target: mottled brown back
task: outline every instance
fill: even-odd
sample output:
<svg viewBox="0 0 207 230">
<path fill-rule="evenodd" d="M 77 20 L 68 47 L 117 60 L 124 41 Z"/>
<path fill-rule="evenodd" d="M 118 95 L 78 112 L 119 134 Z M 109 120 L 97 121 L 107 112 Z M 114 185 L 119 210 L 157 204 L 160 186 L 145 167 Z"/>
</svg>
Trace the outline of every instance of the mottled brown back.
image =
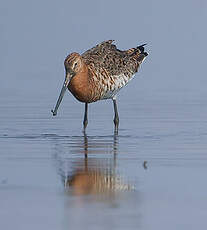
<svg viewBox="0 0 207 230">
<path fill-rule="evenodd" d="M 89 70 L 89 80 L 91 81 L 91 85 L 93 85 L 92 97 L 94 101 L 102 99 L 107 99 L 114 98 L 119 90 L 131 80 L 134 74 L 137 72 L 140 65 L 148 54 L 144 50 L 144 45 L 124 51 L 119 50 L 114 44 L 112 44 L 113 40 L 109 40 L 99 44 L 81 55 L 83 59 Z"/>
<path fill-rule="evenodd" d="M 94 65 L 95 69 L 102 67 L 106 69 L 106 70 L 110 76 L 116 75 L 117 76 L 121 74 L 132 75 L 137 72 L 139 66 L 147 55 L 147 53 L 143 51 L 145 50 L 140 50 L 139 47 L 130 49 L 125 51 L 120 51 L 122 50 L 117 49 L 116 45 L 115 45 L 111 43 L 115 40 L 109 40 L 101 43 L 89 50 L 82 54 L 82 57 L 84 61 L 87 65 L 91 65 L 90 64 Z"/>
</svg>

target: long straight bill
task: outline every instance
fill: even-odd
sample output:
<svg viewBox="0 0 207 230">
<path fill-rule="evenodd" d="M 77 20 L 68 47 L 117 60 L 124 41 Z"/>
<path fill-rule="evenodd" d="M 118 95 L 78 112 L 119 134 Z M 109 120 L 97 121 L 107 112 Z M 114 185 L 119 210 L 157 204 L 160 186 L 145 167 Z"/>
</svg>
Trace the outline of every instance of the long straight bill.
<svg viewBox="0 0 207 230">
<path fill-rule="evenodd" d="M 63 85 L 58 99 L 54 110 L 52 110 L 50 111 L 54 114 L 52 115 L 55 116 L 57 115 L 57 111 L 62 100 L 66 90 L 70 81 L 70 75 L 68 74 L 66 74 L 66 77 Z"/>
</svg>

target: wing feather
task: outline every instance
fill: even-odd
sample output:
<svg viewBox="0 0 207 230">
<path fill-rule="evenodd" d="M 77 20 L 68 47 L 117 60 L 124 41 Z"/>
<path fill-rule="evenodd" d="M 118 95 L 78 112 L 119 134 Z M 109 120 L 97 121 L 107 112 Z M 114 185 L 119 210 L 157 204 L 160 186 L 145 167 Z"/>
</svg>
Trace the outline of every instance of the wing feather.
<svg viewBox="0 0 207 230">
<path fill-rule="evenodd" d="M 119 90 L 131 80 L 136 72 L 137 72 L 140 65 L 144 59 L 148 55 L 144 51 L 144 45 L 138 47 L 123 51 L 117 49 L 116 45 L 112 44 L 114 40 L 109 40 L 101 43 L 83 53 L 82 57 L 84 61 L 89 68 L 90 74 L 92 81 L 96 81 L 96 84 L 99 89 L 102 89 L 102 99 L 113 98 Z"/>
</svg>

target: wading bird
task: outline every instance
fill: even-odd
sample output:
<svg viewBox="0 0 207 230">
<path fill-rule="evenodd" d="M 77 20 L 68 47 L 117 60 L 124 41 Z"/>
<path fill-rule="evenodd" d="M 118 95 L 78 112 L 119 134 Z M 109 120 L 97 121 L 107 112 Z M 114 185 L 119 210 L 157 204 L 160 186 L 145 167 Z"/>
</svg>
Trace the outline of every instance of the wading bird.
<svg viewBox="0 0 207 230">
<path fill-rule="evenodd" d="M 114 108 L 114 119 L 115 131 L 118 132 L 119 119 L 116 100 L 116 96 L 120 89 L 128 83 L 134 76 L 143 61 L 148 54 L 144 51 L 144 47 L 146 44 L 141 45 L 137 47 L 122 51 L 116 48 L 116 46 L 111 43 L 115 40 L 109 40 L 101 43 L 85 52 L 81 55 L 74 52 L 67 56 L 64 62 L 66 74 L 64 83 L 57 102 L 54 110 L 52 110 L 53 116 L 55 116 L 67 88 L 78 101 L 85 103 L 85 110 L 83 124 L 84 132 L 88 123 L 88 104 L 99 100 L 112 99 Z"/>
</svg>

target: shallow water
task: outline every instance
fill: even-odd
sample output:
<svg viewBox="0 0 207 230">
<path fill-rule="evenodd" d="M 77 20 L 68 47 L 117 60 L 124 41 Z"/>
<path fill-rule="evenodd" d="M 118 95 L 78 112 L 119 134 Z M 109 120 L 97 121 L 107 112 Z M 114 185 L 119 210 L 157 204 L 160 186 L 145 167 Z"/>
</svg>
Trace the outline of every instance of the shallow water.
<svg viewBox="0 0 207 230">
<path fill-rule="evenodd" d="M 118 103 L 120 118 L 120 128 L 118 136 L 113 133 L 113 117 L 112 102 L 108 101 L 99 102 L 89 105 L 89 124 L 85 136 L 81 131 L 84 106 L 80 103 L 76 103 L 72 96 L 65 97 L 57 117 L 52 117 L 50 110 L 54 105 L 57 96 L 45 101 L 40 98 L 33 98 L 13 97 L 1 98 L 0 161 L 0 229 L 77 229 L 183 229 L 200 229 L 206 226 L 207 210 L 207 186 L 206 182 L 207 166 L 207 108 L 206 95 L 195 92 L 171 92 L 161 91 L 148 93 L 139 92 L 139 98 L 134 99 L 120 95 Z"/>
</svg>

